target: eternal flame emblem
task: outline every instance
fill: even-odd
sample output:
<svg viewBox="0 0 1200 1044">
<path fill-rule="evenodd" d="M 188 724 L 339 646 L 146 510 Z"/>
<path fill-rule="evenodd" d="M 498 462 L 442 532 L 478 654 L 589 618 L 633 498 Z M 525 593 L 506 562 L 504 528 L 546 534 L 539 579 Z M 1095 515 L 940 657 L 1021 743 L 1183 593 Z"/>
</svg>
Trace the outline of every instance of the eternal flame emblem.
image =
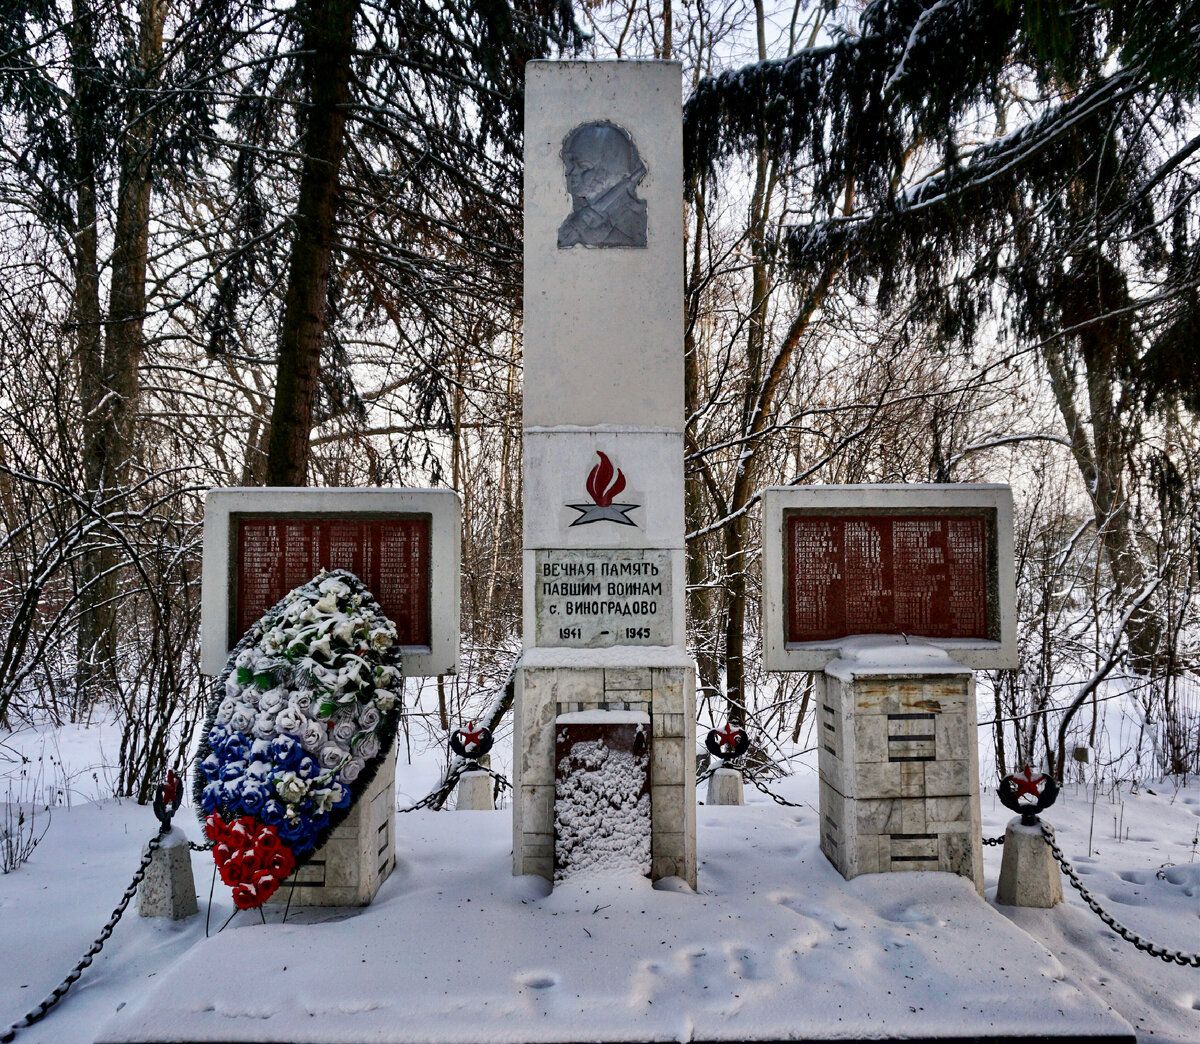
<svg viewBox="0 0 1200 1044">
<path fill-rule="evenodd" d="M 567 188 L 572 198 L 573 210 L 558 229 L 558 249 L 565 249 L 581 244 L 587 247 L 646 247 L 647 222 L 645 201 L 637 197 L 636 188 L 647 172 L 629 133 L 611 122 L 598 121 L 579 125 L 565 139 L 561 151 Z"/>
<path fill-rule="evenodd" d="M 627 517 L 628 512 L 640 506 L 635 504 L 614 504 L 612 499 L 624 490 L 626 481 L 622 472 L 614 467 L 605 453 L 596 451 L 601 461 L 590 471 L 586 484 L 587 491 L 595 503 L 589 504 L 567 504 L 581 515 L 571 523 L 571 527 L 602 521 L 614 522 L 622 525 L 637 526 L 636 522 Z"/>
</svg>

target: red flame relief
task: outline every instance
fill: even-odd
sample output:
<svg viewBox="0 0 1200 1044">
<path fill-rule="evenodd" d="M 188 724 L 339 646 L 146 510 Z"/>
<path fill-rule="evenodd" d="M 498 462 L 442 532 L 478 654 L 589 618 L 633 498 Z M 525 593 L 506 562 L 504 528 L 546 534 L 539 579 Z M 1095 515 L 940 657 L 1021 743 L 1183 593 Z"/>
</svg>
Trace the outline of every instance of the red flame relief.
<svg viewBox="0 0 1200 1044">
<path fill-rule="evenodd" d="M 616 477 L 613 481 L 614 467 L 605 453 L 597 451 L 601 463 L 594 466 L 589 475 L 586 484 L 587 492 L 598 506 L 607 507 L 611 505 L 614 498 L 624 490 L 626 483 L 625 477 L 619 469 L 615 469 Z"/>
</svg>

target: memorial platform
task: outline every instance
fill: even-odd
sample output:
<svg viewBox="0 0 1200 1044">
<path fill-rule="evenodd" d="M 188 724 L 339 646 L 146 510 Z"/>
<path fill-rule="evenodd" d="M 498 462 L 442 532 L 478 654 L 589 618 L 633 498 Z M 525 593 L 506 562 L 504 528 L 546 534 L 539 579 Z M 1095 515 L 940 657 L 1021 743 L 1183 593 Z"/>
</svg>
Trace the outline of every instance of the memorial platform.
<svg viewBox="0 0 1200 1044">
<path fill-rule="evenodd" d="M 670 878 L 655 889 L 646 878 L 579 878 L 548 889 L 541 877 L 511 877 L 509 812 L 420 813 L 399 817 L 397 867 L 368 909 L 293 911 L 286 924 L 271 910 L 265 926 L 248 912 L 156 975 L 144 996 L 124 1007 L 98 1034 L 99 1042 L 446 1042 L 911 1040 L 948 1041 L 1134 1041 L 1132 1030 L 1103 1000 L 1073 982 L 1055 957 L 980 898 L 966 879 L 938 872 L 867 875 L 846 883 L 818 850 L 815 812 L 785 807 L 698 808 L 699 894 Z"/>
</svg>

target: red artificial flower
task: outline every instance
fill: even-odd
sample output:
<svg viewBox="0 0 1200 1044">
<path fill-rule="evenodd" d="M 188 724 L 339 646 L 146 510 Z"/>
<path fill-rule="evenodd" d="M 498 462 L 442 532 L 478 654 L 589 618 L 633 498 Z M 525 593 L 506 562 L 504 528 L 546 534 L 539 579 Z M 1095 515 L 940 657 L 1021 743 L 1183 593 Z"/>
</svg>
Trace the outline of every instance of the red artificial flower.
<svg viewBox="0 0 1200 1044">
<path fill-rule="evenodd" d="M 228 825 L 223 820 L 219 814 L 213 813 L 206 818 L 205 823 L 205 832 L 208 837 L 215 841 L 221 841 L 228 840 L 230 836 Z"/>
<path fill-rule="evenodd" d="M 244 815 L 226 825 L 217 814 L 206 819 L 206 831 L 214 840 L 213 855 L 222 881 L 233 889 L 234 902 L 239 910 L 260 907 L 277 890 L 282 880 L 295 871 L 294 853 L 279 838 L 276 828 L 262 823 L 253 817 Z"/>
<path fill-rule="evenodd" d="M 295 867 L 295 861 L 292 853 L 289 849 L 283 848 L 271 854 L 266 865 L 281 880 L 290 876 Z"/>
<path fill-rule="evenodd" d="M 260 907 L 267 897 L 260 897 L 257 890 L 253 884 L 246 883 L 236 885 L 233 889 L 233 900 L 236 907 L 241 910 Z"/>
</svg>

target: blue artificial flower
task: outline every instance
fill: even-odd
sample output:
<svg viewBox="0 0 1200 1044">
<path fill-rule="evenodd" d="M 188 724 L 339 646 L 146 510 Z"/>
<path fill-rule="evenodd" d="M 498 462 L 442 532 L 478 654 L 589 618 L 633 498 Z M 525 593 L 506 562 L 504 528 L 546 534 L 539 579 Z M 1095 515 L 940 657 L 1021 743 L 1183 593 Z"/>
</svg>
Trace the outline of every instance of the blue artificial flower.
<svg viewBox="0 0 1200 1044">
<path fill-rule="evenodd" d="M 335 808 L 339 809 L 347 807 L 351 802 L 353 796 L 349 787 L 335 780 L 330 786 L 334 790 L 335 794 L 333 804 Z"/>
<path fill-rule="evenodd" d="M 246 760 L 248 755 L 251 742 L 250 737 L 244 733 L 233 731 L 225 741 L 221 755 L 227 760 Z"/>
<path fill-rule="evenodd" d="M 285 820 L 286 816 L 285 806 L 275 798 L 267 798 L 263 803 L 258 816 L 266 825 L 277 826 Z"/>
<path fill-rule="evenodd" d="M 218 724 L 209 731 L 207 739 L 210 748 L 215 751 L 219 750 L 227 741 L 230 735 L 230 731 L 227 726 Z"/>
<path fill-rule="evenodd" d="M 245 814 L 257 817 L 268 797 L 268 790 L 259 783 L 251 780 L 246 780 L 241 787 L 240 796 L 240 805 Z"/>
<path fill-rule="evenodd" d="M 201 765 L 201 769 L 206 779 L 210 781 L 219 780 L 222 775 L 222 763 L 220 758 L 214 753 L 205 758 Z"/>
<path fill-rule="evenodd" d="M 254 760 L 272 760 L 272 746 L 273 740 L 261 739 L 255 739 L 251 745 L 249 751 L 250 757 Z"/>
<path fill-rule="evenodd" d="M 303 816 L 298 816 L 293 818 L 287 819 L 277 827 L 280 838 L 288 844 L 296 854 L 304 852 L 314 847 L 316 832 L 308 818 Z"/>
<path fill-rule="evenodd" d="M 219 806 L 223 791 L 222 784 L 215 782 L 211 782 L 203 788 L 201 796 L 201 804 L 206 814 L 214 812 Z"/>
<path fill-rule="evenodd" d="M 225 763 L 222 767 L 222 779 L 227 782 L 232 782 L 240 780 L 244 775 L 247 767 L 245 762 L 240 760 Z"/>
<path fill-rule="evenodd" d="M 255 760 L 248 767 L 246 771 L 246 778 L 260 783 L 268 780 L 272 775 L 276 767 L 267 761 L 259 760 Z"/>
<path fill-rule="evenodd" d="M 305 756 L 303 748 L 297 738 L 289 734 L 284 734 L 274 738 L 271 744 L 271 756 L 278 766 L 284 770 L 294 770 L 301 759 Z"/>
<path fill-rule="evenodd" d="M 302 755 L 296 763 L 294 770 L 299 777 L 306 780 L 311 779 L 319 774 L 320 770 L 316 761 L 302 751 Z"/>
</svg>

